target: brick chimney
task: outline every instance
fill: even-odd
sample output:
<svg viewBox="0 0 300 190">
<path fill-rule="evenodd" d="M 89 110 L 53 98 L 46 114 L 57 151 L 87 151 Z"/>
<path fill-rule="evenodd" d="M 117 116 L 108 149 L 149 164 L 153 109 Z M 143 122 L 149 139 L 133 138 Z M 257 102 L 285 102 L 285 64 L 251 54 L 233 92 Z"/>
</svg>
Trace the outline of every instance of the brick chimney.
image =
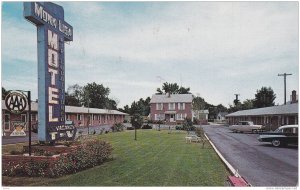
<svg viewBox="0 0 300 190">
<path fill-rule="evenodd" d="M 291 99 L 291 103 L 297 103 L 298 101 L 297 95 L 295 90 L 292 91 Z"/>
</svg>

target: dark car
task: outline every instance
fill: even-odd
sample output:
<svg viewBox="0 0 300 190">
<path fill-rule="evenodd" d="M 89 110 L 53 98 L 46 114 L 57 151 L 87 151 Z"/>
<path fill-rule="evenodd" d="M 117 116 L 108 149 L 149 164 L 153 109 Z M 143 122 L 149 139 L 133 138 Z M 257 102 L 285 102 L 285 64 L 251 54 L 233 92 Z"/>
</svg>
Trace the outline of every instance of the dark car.
<svg viewBox="0 0 300 190">
<path fill-rule="evenodd" d="M 285 146 L 289 144 L 297 144 L 298 146 L 298 125 L 286 125 L 280 127 L 273 132 L 264 133 L 260 133 L 259 137 L 257 139 L 261 142 L 271 142 L 273 146 L 277 147 L 281 146 Z"/>
</svg>

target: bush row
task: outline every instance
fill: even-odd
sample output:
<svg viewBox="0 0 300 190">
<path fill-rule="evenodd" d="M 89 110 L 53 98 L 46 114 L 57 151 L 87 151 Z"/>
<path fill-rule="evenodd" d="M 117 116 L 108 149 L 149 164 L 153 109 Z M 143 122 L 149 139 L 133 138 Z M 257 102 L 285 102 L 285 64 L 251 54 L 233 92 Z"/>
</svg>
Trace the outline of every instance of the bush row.
<svg viewBox="0 0 300 190">
<path fill-rule="evenodd" d="M 50 162 L 51 161 L 35 161 L 15 163 L 14 162 L 3 165 L 2 170 L 2 175 L 7 176 L 23 176 L 38 177 L 38 176 L 45 177 L 57 177 L 77 172 L 87 168 L 93 167 L 102 163 L 110 158 L 112 153 L 112 146 L 108 143 L 104 141 L 98 140 L 90 140 L 78 145 L 76 149 L 69 153 L 61 154 L 58 160 Z"/>
<path fill-rule="evenodd" d="M 112 132 L 119 132 L 124 130 L 125 126 L 121 123 L 117 123 L 112 126 L 111 127 Z"/>
</svg>

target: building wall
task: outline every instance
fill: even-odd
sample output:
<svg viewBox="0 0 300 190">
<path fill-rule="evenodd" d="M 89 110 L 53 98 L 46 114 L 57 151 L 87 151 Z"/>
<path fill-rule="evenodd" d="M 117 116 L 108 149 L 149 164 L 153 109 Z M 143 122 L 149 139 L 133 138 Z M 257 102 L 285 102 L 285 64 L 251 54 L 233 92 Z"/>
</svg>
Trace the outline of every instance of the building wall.
<svg viewBox="0 0 300 190">
<path fill-rule="evenodd" d="M 298 124 L 298 114 L 292 114 L 290 115 L 270 115 L 252 116 L 241 116 L 227 117 L 227 118 L 229 125 L 233 125 L 237 123 L 239 121 L 253 121 L 253 123 L 259 125 L 264 125 L 268 131 L 269 129 L 274 130 L 283 125 L 287 125 Z"/>
<path fill-rule="evenodd" d="M 70 120 L 74 122 L 75 127 L 83 127 L 87 126 L 88 120 L 88 115 L 91 115 L 90 126 L 98 126 L 108 124 L 108 125 L 112 125 L 116 123 L 123 123 L 124 119 L 125 119 L 125 115 L 107 114 L 93 114 L 79 113 L 81 114 L 73 113 L 66 113 L 66 120 Z M 24 114 L 16 115 L 18 114 L 13 114 L 5 110 L 2 110 L 2 129 L 3 133 L 9 134 L 14 130 L 13 123 L 15 121 L 21 121 L 28 122 L 28 112 L 24 112 Z M 32 126 L 37 125 L 37 112 L 33 111 L 31 115 L 31 122 Z M 27 122 L 25 129 L 25 131 L 28 131 L 28 124 Z M 81 120 L 78 120 L 78 115 L 81 115 Z"/>
<path fill-rule="evenodd" d="M 180 110 L 178 106 L 178 102 L 176 103 L 175 104 L 175 109 L 173 110 L 169 110 L 169 103 L 163 103 L 163 109 L 161 110 L 157 110 L 156 107 L 156 103 L 151 103 L 150 106 L 150 116 L 151 120 L 155 121 L 155 114 L 164 114 L 165 116 L 166 121 L 169 121 L 170 117 L 170 115 L 169 114 L 165 114 L 166 111 L 174 111 L 176 112 L 175 117 L 176 122 L 182 122 L 182 120 L 177 120 L 176 114 L 186 114 L 186 117 L 191 119 L 192 117 L 192 104 L 190 103 L 185 103 L 185 108 L 184 110 Z"/>
</svg>

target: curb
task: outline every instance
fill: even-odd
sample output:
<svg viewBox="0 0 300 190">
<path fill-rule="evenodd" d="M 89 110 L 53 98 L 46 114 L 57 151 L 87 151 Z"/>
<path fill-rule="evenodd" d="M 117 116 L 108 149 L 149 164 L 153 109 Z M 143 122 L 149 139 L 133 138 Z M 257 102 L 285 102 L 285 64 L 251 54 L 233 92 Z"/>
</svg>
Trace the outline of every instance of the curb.
<svg viewBox="0 0 300 190">
<path fill-rule="evenodd" d="M 215 151 L 218 155 L 222 161 L 234 176 L 238 178 L 244 179 L 238 172 L 223 156 L 215 146 L 213 143 L 206 134 L 205 132 L 204 134 L 205 136 L 210 143 L 214 149 Z M 249 183 L 248 184 L 249 186 L 253 186 Z"/>
</svg>

